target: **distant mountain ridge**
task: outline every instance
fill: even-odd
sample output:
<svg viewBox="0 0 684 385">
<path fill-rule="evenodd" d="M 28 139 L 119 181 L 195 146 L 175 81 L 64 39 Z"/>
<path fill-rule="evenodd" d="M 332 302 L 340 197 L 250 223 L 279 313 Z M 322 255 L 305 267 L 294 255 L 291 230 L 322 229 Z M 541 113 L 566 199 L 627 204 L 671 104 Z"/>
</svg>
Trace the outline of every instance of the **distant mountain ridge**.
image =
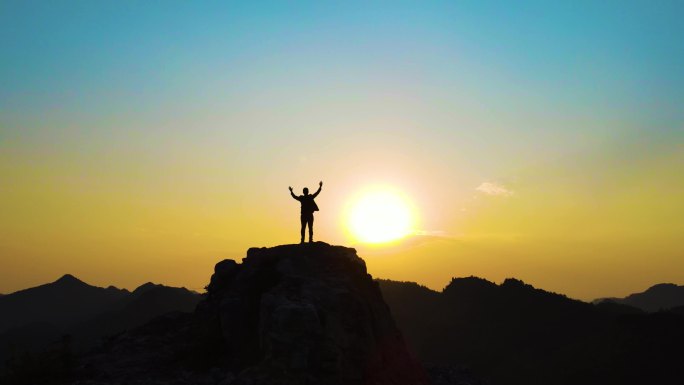
<svg viewBox="0 0 684 385">
<path fill-rule="evenodd" d="M 176 288 L 150 283 L 143 284 L 132 292 L 112 286 L 106 288 L 91 286 L 70 274 L 66 274 L 54 282 L 0 296 L 0 359 L 28 350 L 37 350 L 67 334 L 73 337 L 77 346 L 88 346 L 101 337 L 142 325 L 155 317 L 169 312 L 178 311 L 188 312 L 192 311 L 201 298 L 201 294 L 182 288 Z"/>
<path fill-rule="evenodd" d="M 445 365 L 464 365 L 472 369 L 478 377 L 488 380 L 493 384 L 617 384 L 666 383 L 674 378 L 684 378 L 680 364 L 684 359 L 680 346 L 684 346 L 684 306 L 670 312 L 649 314 L 636 307 L 614 302 L 587 303 L 536 288 L 517 279 L 508 279 L 499 284 L 475 277 L 453 278 L 443 291 L 437 292 L 411 282 L 377 280 L 385 299 L 410 346 L 422 361 Z"/>
<path fill-rule="evenodd" d="M 459 368 L 465 368 L 466 378 L 471 378 L 468 369 L 493 384 L 617 384 L 674 383 L 684 378 L 684 369 L 680 369 L 684 356 L 684 306 L 674 306 L 669 311 L 651 313 L 619 301 L 604 300 L 588 303 L 536 288 L 512 277 L 499 284 L 472 276 L 453 279 L 442 292 L 438 292 L 412 282 L 374 281 L 408 345 L 432 373 L 462 376 Z M 184 288 L 173 288 L 148 282 L 132 291 L 91 286 L 68 274 L 54 282 L 0 297 L 0 314 L 4 316 L 13 309 L 11 328 L 0 331 L 0 362 L 18 348 L 38 349 L 66 334 L 72 334 L 76 346 L 85 347 L 104 336 L 107 356 L 89 355 L 105 374 L 113 367 L 126 374 L 134 360 L 141 373 L 147 373 L 159 355 L 181 355 L 211 360 L 231 352 L 235 342 L 245 343 L 244 337 L 257 344 L 232 357 L 238 360 L 259 352 L 257 334 L 274 337 L 255 326 L 254 320 L 264 316 L 275 334 L 272 348 L 301 335 L 309 342 L 319 337 L 310 319 L 319 319 L 322 325 L 355 325 L 357 317 L 349 317 L 347 306 L 358 312 L 365 308 L 343 295 L 332 318 L 324 314 L 334 302 L 320 300 L 320 282 L 301 292 L 314 267 L 326 276 L 340 274 L 339 267 L 358 258 L 349 251 L 337 252 L 318 242 L 311 250 L 321 250 L 303 259 L 296 247 L 280 247 L 279 251 L 250 250 L 241 268 L 230 260 L 218 263 L 206 296 L 201 296 Z M 673 298 L 680 286 L 663 283 L 625 299 Z M 272 352 L 288 357 L 281 363 L 298 364 L 304 351 L 278 348 Z M 366 275 L 355 273 L 346 278 L 356 283 L 368 281 Z M 258 309 L 268 304 L 278 304 L 279 311 Z M 274 278 L 281 269 L 287 280 L 282 282 Z M 282 290 L 283 300 L 275 301 L 277 290 Z M 196 306 L 202 297 L 209 309 Z M 435 381 L 435 385 L 468 383 Z M 307 295 L 293 300 L 291 293 Z M 309 297 L 320 309 L 308 304 Z M 222 345 L 224 337 L 234 341 Z M 77 309 L 75 314 L 63 309 Z M 382 310 L 380 305 L 371 314 Z"/>
<path fill-rule="evenodd" d="M 113 287 L 103 288 L 89 285 L 70 274 L 66 274 L 54 282 L 4 295 L 0 299 L 0 311 L 3 315 L 0 319 L 0 333 L 10 328 L 38 322 L 45 322 L 53 324 L 58 327 L 64 327 L 96 315 L 105 311 L 131 293 L 126 290 Z"/>
<path fill-rule="evenodd" d="M 262 248 L 250 248 L 242 262 L 226 259 L 216 264 L 205 295 L 192 313 L 171 313 L 158 317 L 143 325 L 112 336 L 88 351 L 69 356 L 69 349 L 58 346 L 40 360 L 16 361 L 8 365 L 4 375 L 0 370 L 0 383 L 35 385 L 44 384 L 76 384 L 109 385 L 132 384 L 187 385 L 366 385 L 481 385 L 477 380 L 457 369 L 431 368 L 431 373 L 437 373 L 440 381 L 430 381 L 424 368 L 408 350 L 377 284 L 354 249 L 315 242 Z M 129 296 L 139 293 L 138 299 L 157 295 L 159 288 L 153 285 L 144 285 Z M 129 306 L 141 311 L 132 301 Z"/>
<path fill-rule="evenodd" d="M 655 285 L 640 293 L 631 294 L 624 298 L 601 298 L 594 301 L 594 303 L 610 302 L 633 306 L 648 312 L 655 312 L 661 310 L 667 310 L 679 307 L 684 306 L 684 285 L 678 285 L 671 283 L 663 283 Z"/>
</svg>

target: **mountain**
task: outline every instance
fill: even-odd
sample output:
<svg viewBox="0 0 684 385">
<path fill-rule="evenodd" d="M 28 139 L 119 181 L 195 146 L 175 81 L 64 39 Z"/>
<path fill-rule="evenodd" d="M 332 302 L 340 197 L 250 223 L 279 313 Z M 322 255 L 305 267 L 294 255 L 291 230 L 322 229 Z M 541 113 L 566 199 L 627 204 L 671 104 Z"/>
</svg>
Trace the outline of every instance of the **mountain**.
<svg viewBox="0 0 684 385">
<path fill-rule="evenodd" d="M 408 350 L 377 284 L 367 272 L 365 263 L 353 249 L 318 242 L 308 244 L 249 249 L 241 264 L 228 259 L 217 263 L 207 289 L 208 293 L 192 314 L 172 313 L 159 317 L 140 327 L 112 337 L 90 353 L 80 356 L 66 382 L 77 382 L 105 385 L 122 383 L 159 384 L 291 385 L 300 384 L 345 385 L 419 385 L 429 383 L 423 367 Z M 464 374 L 456 370 L 437 370 L 442 385 L 454 383 L 451 379 L 463 378 Z M 42 383 L 34 377 L 32 383 Z"/>
<path fill-rule="evenodd" d="M 49 323 L 60 329 L 92 317 L 107 310 L 117 302 L 128 295 L 129 291 L 113 288 L 101 288 L 88 285 L 70 274 L 66 274 L 54 282 L 8 294 L 0 297 L 0 315 L 0 333 L 14 327 L 20 327 L 35 323 Z"/>
<path fill-rule="evenodd" d="M 15 356 L 0 373 L 0 384 L 81 383 L 104 385 L 126 383 L 233 385 L 308 384 L 337 385 L 386 384 L 481 385 L 481 377 L 491 385 L 542 384 L 546 385 L 684 383 L 684 306 L 653 313 L 619 302 L 587 303 L 533 287 L 517 279 L 506 279 L 501 285 L 476 277 L 454 278 L 440 293 L 414 283 L 372 279 L 354 249 L 318 243 L 250 249 L 241 263 L 228 259 L 217 263 L 204 297 L 186 290 L 147 283 L 113 301 L 109 310 L 67 328 L 75 339 L 59 338 L 63 330 L 47 323 L 18 326 L 9 335 L 19 341 L 51 337 L 54 342 L 35 356 Z M 99 335 L 99 342 L 86 352 L 72 349 L 79 338 L 95 341 Z M 91 291 L 73 277 L 67 277 L 66 282 Z"/>
<path fill-rule="evenodd" d="M 201 296 L 184 288 L 176 288 L 148 283 L 131 292 L 111 286 L 104 288 L 89 285 L 68 274 L 51 283 L 5 295 L 0 298 L 0 360 L 20 355 L 25 351 L 32 352 L 38 351 L 61 339 L 65 335 L 69 335 L 72 346 L 80 350 L 92 346 L 100 338 L 142 325 L 158 315 L 173 311 L 193 311 Z"/>
<path fill-rule="evenodd" d="M 623 298 L 604 298 L 595 300 L 594 302 L 611 302 L 623 304 L 639 308 L 647 312 L 655 312 L 661 310 L 666 310 L 680 306 L 684 306 L 684 286 L 668 283 L 664 283 L 655 285 L 640 293 L 635 293 Z"/>
<path fill-rule="evenodd" d="M 169 287 L 151 283 L 147 283 L 137 288 L 129 295 L 123 298 L 111 308 L 115 309 L 100 314 L 84 322 L 78 324 L 70 329 L 71 334 L 76 335 L 87 341 L 91 341 L 99 337 L 109 335 L 142 325 L 160 315 L 173 312 L 192 312 L 200 300 L 201 296 L 184 288 Z"/>
<path fill-rule="evenodd" d="M 409 344 L 422 361 L 446 365 L 461 364 L 472 369 L 477 376 L 488 380 L 493 384 L 626 384 L 666 382 L 684 378 L 680 363 L 684 358 L 680 347 L 684 345 L 684 316 L 672 313 L 647 314 L 639 309 L 627 305 L 611 303 L 594 305 L 535 288 L 519 280 L 508 279 L 499 285 L 477 277 L 455 278 L 441 293 L 410 283 L 378 280 L 382 292 Z"/>
</svg>

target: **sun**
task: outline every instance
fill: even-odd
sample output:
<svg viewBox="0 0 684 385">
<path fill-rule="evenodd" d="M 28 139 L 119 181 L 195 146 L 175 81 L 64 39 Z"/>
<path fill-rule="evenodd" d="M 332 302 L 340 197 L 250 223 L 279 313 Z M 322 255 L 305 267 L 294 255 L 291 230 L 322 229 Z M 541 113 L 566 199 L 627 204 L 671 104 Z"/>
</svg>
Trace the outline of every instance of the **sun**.
<svg viewBox="0 0 684 385">
<path fill-rule="evenodd" d="M 404 237 L 410 233 L 413 220 L 409 206 L 399 193 L 387 189 L 365 193 L 352 207 L 349 218 L 349 228 L 354 237 L 363 242 L 370 243 L 379 243 L 392 241 Z"/>
</svg>

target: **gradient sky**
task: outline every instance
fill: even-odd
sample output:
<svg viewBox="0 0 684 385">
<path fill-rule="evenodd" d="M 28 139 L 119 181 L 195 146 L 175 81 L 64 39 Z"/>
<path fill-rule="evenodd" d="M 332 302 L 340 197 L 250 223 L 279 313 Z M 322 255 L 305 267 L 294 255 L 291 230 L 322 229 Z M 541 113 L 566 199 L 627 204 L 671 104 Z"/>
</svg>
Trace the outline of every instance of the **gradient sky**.
<svg viewBox="0 0 684 385">
<path fill-rule="evenodd" d="M 462 2 L 363 2 L 13 1 L 0 1 L 0 292 L 6 293 L 53 280 L 68 272 L 92 284 L 132 288 L 148 280 L 202 290 L 217 260 L 243 257 L 248 247 L 298 242 L 298 207 L 286 189 L 326 183 L 317 201 L 316 230 L 319 240 L 356 247 L 375 277 L 414 281 L 439 290 L 454 276 L 477 275 L 497 282 L 512 276 L 542 288 L 582 299 L 629 294 L 659 282 L 684 283 L 684 29 L 682 1 Z M 388 186 L 404 194 L 415 212 L 415 234 L 394 245 L 361 245 L 349 235 L 346 217 L 355 199 L 373 186 Z"/>
</svg>

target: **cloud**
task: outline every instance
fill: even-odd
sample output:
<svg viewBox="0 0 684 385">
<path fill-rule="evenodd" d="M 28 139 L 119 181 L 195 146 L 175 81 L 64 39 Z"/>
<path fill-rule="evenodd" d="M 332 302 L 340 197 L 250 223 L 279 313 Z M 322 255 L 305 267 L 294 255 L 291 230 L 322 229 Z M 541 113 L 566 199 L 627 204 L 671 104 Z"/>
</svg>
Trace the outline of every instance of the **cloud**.
<svg viewBox="0 0 684 385">
<path fill-rule="evenodd" d="M 514 194 L 514 192 L 498 184 L 490 182 L 482 182 L 475 190 L 484 194 L 492 196 L 510 196 Z"/>
<path fill-rule="evenodd" d="M 419 236 L 427 236 L 442 237 L 446 236 L 446 232 L 441 230 L 416 230 L 412 232 L 412 235 Z"/>
<path fill-rule="evenodd" d="M 416 230 L 402 238 L 392 241 L 378 244 L 366 243 L 357 243 L 352 246 L 361 253 L 386 254 L 392 254 L 397 252 L 404 251 L 425 245 L 429 245 L 439 243 L 452 243 L 461 241 L 457 237 L 449 235 L 443 231 L 436 231 Z"/>
</svg>

